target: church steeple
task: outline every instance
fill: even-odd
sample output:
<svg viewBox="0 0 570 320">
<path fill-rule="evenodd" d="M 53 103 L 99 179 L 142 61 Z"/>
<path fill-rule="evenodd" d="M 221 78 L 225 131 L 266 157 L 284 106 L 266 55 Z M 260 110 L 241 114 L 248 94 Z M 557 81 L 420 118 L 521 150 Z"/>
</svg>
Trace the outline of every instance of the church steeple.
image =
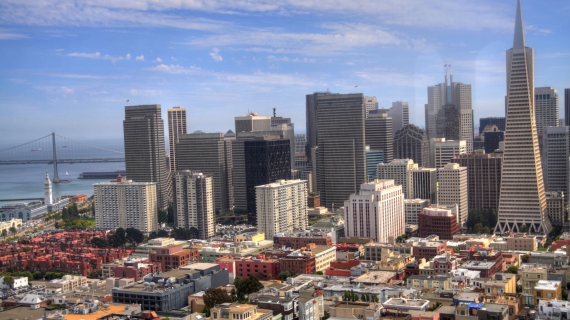
<svg viewBox="0 0 570 320">
<path fill-rule="evenodd" d="M 516 13 L 515 30 L 513 44 L 513 49 L 521 49 L 525 48 L 525 39 L 524 24 L 522 15 L 521 0 L 518 0 Z"/>
</svg>

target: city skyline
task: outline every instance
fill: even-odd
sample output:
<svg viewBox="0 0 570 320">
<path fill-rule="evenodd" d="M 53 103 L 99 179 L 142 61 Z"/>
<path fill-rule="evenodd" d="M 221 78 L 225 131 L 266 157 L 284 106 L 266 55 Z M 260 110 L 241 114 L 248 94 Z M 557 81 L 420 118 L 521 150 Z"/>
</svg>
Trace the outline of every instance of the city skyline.
<svg viewBox="0 0 570 320">
<path fill-rule="evenodd" d="M 305 94 L 327 90 L 342 93 L 361 93 L 378 98 L 379 107 L 388 109 L 393 101 L 408 101 L 410 106 L 410 122 L 423 127 L 423 106 L 427 101 L 426 87 L 443 81 L 443 64 L 451 64 L 457 78 L 472 85 L 474 118 L 503 115 L 505 87 L 504 49 L 510 46 L 515 0 L 503 3 L 485 2 L 413 3 L 362 3 L 357 7 L 350 3 L 332 4 L 307 2 L 303 4 L 259 2 L 241 8 L 212 2 L 196 5 L 182 1 L 177 5 L 147 3 L 141 0 L 116 5 L 87 3 L 68 6 L 65 1 L 54 1 L 47 5 L 9 1 L 0 4 L 0 41 L 5 49 L 0 54 L 0 93 L 4 97 L 0 109 L 0 134 L 7 140 L 36 138 L 57 128 L 80 137 L 120 138 L 124 105 L 161 104 L 164 108 L 162 117 L 166 119 L 166 109 L 178 106 L 189 109 L 188 132 L 197 130 L 225 132 L 232 127 L 233 117 L 246 114 L 248 109 L 269 116 L 273 107 L 277 108 L 277 115 L 292 118 L 292 122 L 305 123 Z M 570 5 L 557 3 L 550 5 L 523 0 L 527 39 L 536 49 L 535 86 L 551 86 L 559 92 L 561 109 L 564 105 L 563 90 L 570 86 L 568 79 L 570 48 L 564 30 L 570 14 Z M 21 120 L 26 117 L 26 130 L 22 129 Z M 300 124 L 296 131 L 301 134 L 305 129 Z M 438 12 L 447 13 L 443 20 Z"/>
</svg>

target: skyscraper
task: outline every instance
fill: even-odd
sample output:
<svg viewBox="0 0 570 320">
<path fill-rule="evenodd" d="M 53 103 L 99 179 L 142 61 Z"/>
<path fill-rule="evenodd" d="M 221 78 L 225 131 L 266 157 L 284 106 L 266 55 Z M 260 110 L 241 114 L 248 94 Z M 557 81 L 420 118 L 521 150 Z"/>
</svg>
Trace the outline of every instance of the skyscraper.
<svg viewBox="0 0 570 320">
<path fill-rule="evenodd" d="M 289 119 L 289 123 L 285 123 L 273 124 L 272 122 L 271 129 L 272 131 L 276 131 L 283 132 L 283 138 L 288 139 L 290 143 L 290 152 L 291 158 L 290 162 L 291 164 L 291 168 L 289 169 L 295 169 L 295 150 L 296 146 L 295 143 L 294 124 L 290 122 L 290 117 L 285 119 Z"/>
<path fill-rule="evenodd" d="M 470 154 L 462 154 L 454 157 L 451 161 L 458 164 L 462 167 L 467 167 L 468 197 L 468 206 L 470 210 L 487 209 L 498 209 L 501 178 L 502 158 L 489 154 L 484 154 L 481 149 Z"/>
<path fill-rule="evenodd" d="M 497 226 L 494 232 L 501 233 L 510 231 L 517 232 L 521 231 L 521 226 L 525 225 L 530 233 L 548 233 L 552 228 L 546 212 L 546 200 L 536 124 L 534 111 L 534 54 L 532 48 L 526 47 L 521 5 L 520 0 L 517 4 L 517 9 L 513 47 L 506 52 L 507 80 L 507 103 L 506 130 L 504 143 L 503 164 Z"/>
<path fill-rule="evenodd" d="M 238 136 L 242 132 L 271 131 L 271 116 L 258 116 L 256 112 L 251 112 L 247 114 L 248 115 L 235 117 L 235 131 Z"/>
<path fill-rule="evenodd" d="M 392 118 L 388 117 L 388 112 L 384 109 L 379 109 L 370 111 L 365 121 L 365 137 L 366 145 L 369 145 L 371 150 L 380 150 L 384 152 L 384 162 L 390 162 L 393 158 L 393 145 L 392 122 Z"/>
<path fill-rule="evenodd" d="M 438 138 L 436 139 L 431 139 L 430 144 L 430 167 L 436 168 L 440 168 L 449 163 L 454 156 L 462 154 L 467 153 L 466 148 L 466 142 L 463 140 L 447 140 L 444 138 Z"/>
<path fill-rule="evenodd" d="M 255 187 L 256 194 L 257 216 L 257 223 L 258 231 L 265 233 L 266 239 L 272 239 L 276 233 L 297 230 L 305 230 L 308 225 L 307 204 L 307 197 L 308 193 L 307 186 L 307 181 L 301 180 L 279 180 L 275 182 Z"/>
<path fill-rule="evenodd" d="M 506 126 L 506 118 L 504 117 L 487 117 L 485 118 L 480 118 L 479 121 L 479 134 L 481 134 L 487 125 L 496 125 L 499 131 L 503 131 L 504 133 Z"/>
<path fill-rule="evenodd" d="M 414 198 L 419 199 L 429 199 L 431 203 L 435 204 L 437 200 L 437 169 L 433 168 L 420 168 L 411 170 L 412 176 L 413 190 L 413 194 Z"/>
<path fill-rule="evenodd" d="M 570 88 L 566 89 L 564 89 L 564 122 L 567 127 L 570 127 Z"/>
<path fill-rule="evenodd" d="M 421 167 L 429 167 L 429 142 L 425 130 L 422 129 L 412 124 L 408 124 L 396 132 L 394 136 L 393 147 L 393 157 L 396 159 L 411 159 Z"/>
<path fill-rule="evenodd" d="M 545 191 L 562 192 L 567 196 L 569 191 L 570 175 L 570 163 L 569 159 L 570 153 L 570 136 L 569 127 L 565 126 L 560 127 L 546 127 L 543 136 L 543 152 L 542 157 L 544 173 Z"/>
<path fill-rule="evenodd" d="M 378 108 L 378 102 L 376 97 L 374 96 L 366 96 L 364 97 L 365 101 L 366 117 L 368 117 L 370 111 L 379 109 Z"/>
<path fill-rule="evenodd" d="M 445 83 L 441 83 L 434 86 L 428 87 L 428 102 L 425 106 L 425 112 L 426 128 L 428 139 L 437 138 L 445 138 L 449 140 L 465 140 L 467 152 L 473 151 L 473 117 L 472 102 L 471 85 L 458 82 L 453 82 L 453 77 L 450 65 L 446 67 Z M 447 122 L 451 122 L 450 126 L 456 126 L 455 130 L 460 137 L 451 137 L 443 136 L 448 131 L 443 128 L 438 130 L 438 126 Z M 441 109 L 448 109 L 441 113 Z M 455 108 L 449 108 L 452 104 Z M 440 119 L 438 124 L 438 116 Z"/>
<path fill-rule="evenodd" d="M 395 238 L 404 233 L 405 229 L 404 197 L 401 186 L 395 185 L 393 180 L 379 180 L 377 179 L 369 183 L 365 183 L 360 186 L 360 193 L 350 195 L 349 201 L 344 201 L 345 217 L 345 229 L 347 237 L 356 237 L 371 238 L 378 242 L 387 243 L 391 237 Z"/>
<path fill-rule="evenodd" d="M 388 111 L 388 115 L 392 120 L 392 129 L 394 134 L 399 130 L 405 126 L 409 125 L 409 109 L 408 102 L 398 101 L 392 103 L 392 107 Z"/>
<path fill-rule="evenodd" d="M 343 94 L 341 95 L 321 95 L 316 98 L 317 112 L 318 144 L 317 155 L 317 188 L 321 196 L 321 204 L 329 208 L 335 204 L 338 209 L 350 195 L 358 192 L 360 184 L 366 181 L 365 138 L 365 110 L 363 94 Z"/>
<path fill-rule="evenodd" d="M 179 140 L 180 136 L 187 133 L 187 126 L 186 109 L 177 106 L 167 110 L 168 118 L 169 145 L 170 165 L 170 171 L 176 171 L 177 169 L 176 148 L 176 144 Z"/>
<path fill-rule="evenodd" d="M 129 180 L 136 182 L 156 182 L 157 204 L 160 208 L 166 208 L 169 200 L 168 189 L 167 183 L 172 183 L 167 178 L 165 157 L 164 124 L 161 115 L 161 105 L 155 105 L 125 106 L 125 119 L 123 123 L 126 173 Z"/>
<path fill-rule="evenodd" d="M 537 131 L 539 136 L 543 134 L 547 127 L 554 127 L 558 126 L 559 114 L 559 106 L 557 90 L 556 90 L 551 87 L 536 87 L 534 95 L 535 103 L 534 107 Z"/>
<path fill-rule="evenodd" d="M 234 205 L 233 200 L 233 173 L 232 142 L 229 140 L 225 140 L 222 133 L 202 133 L 198 132 L 196 133 L 181 135 L 177 145 L 178 170 L 185 170 L 198 171 L 207 175 L 211 175 L 213 179 L 213 189 L 214 209 L 216 213 L 224 214 L 233 212 Z"/>
<path fill-rule="evenodd" d="M 199 239 L 209 239 L 215 235 L 213 188 L 212 176 L 186 170 L 180 170 L 175 173 L 174 178 L 174 206 L 175 226 L 179 228 L 186 228 L 184 229 L 197 228 Z"/>
<path fill-rule="evenodd" d="M 382 180 L 389 179 L 393 179 L 396 185 L 402 185 L 402 191 L 404 194 L 405 199 L 414 199 L 413 190 L 412 175 L 411 171 L 417 169 L 418 169 L 418 165 L 414 163 L 414 161 L 410 159 L 395 159 L 388 163 L 381 163 L 377 165 L 377 178 Z"/>
<path fill-rule="evenodd" d="M 317 115 L 317 99 L 319 96 L 336 95 L 340 95 L 336 93 L 332 93 L 327 90 L 323 92 L 315 92 L 311 94 L 306 95 L 306 132 L 307 146 L 306 153 L 309 162 L 316 162 L 316 159 L 312 159 L 312 155 L 311 151 L 318 145 Z"/>
<path fill-rule="evenodd" d="M 461 227 L 466 227 L 466 225 L 468 214 L 468 195 L 467 172 L 467 167 L 462 167 L 456 163 L 449 163 L 438 170 L 438 176 L 437 201 L 438 205 L 458 205 L 458 221 Z"/>
</svg>

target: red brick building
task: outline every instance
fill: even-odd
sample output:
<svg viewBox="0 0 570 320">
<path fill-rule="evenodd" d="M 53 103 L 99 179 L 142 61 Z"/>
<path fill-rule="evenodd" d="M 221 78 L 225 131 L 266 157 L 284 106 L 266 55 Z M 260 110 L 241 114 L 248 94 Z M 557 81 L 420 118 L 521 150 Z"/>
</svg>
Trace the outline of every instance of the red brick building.
<svg viewBox="0 0 570 320">
<path fill-rule="evenodd" d="M 431 235 L 437 235 L 441 239 L 448 240 L 452 240 L 454 235 L 460 233 L 460 226 L 457 220 L 456 214 L 452 214 L 450 210 L 446 208 L 425 207 L 418 215 L 419 223 L 419 237 L 427 237 Z"/>
<path fill-rule="evenodd" d="M 161 269 L 166 272 L 186 265 L 192 262 L 191 254 L 191 250 L 187 249 L 183 249 L 182 245 L 173 245 L 159 248 L 149 253 L 149 260 L 154 264 L 159 264 Z"/>
<path fill-rule="evenodd" d="M 246 257 L 235 261 L 235 268 L 236 266 L 235 275 L 236 277 L 245 278 L 250 276 L 248 275 L 253 275 L 262 280 L 267 280 L 278 279 L 279 274 L 281 269 L 279 260 L 277 259 L 268 258 L 264 255 L 260 254 L 261 255 L 255 255 L 250 257 Z"/>
<path fill-rule="evenodd" d="M 286 248 L 299 249 L 303 247 L 307 247 L 311 243 L 321 246 L 332 246 L 332 238 L 326 234 L 318 233 L 294 233 L 288 233 L 281 236 L 274 236 L 274 248 L 280 248 L 284 247 Z"/>
<path fill-rule="evenodd" d="M 289 257 L 284 257 L 280 259 L 280 270 L 287 270 L 293 275 L 306 274 L 310 274 L 316 271 L 316 262 L 314 256 L 287 256 Z"/>
<path fill-rule="evenodd" d="M 125 261 L 123 265 L 118 266 L 113 269 L 113 277 L 120 278 L 133 278 L 135 282 L 140 280 L 144 278 L 148 274 L 157 272 L 161 270 L 161 264 L 143 263 L 136 261 Z"/>
<path fill-rule="evenodd" d="M 424 258 L 426 259 L 426 261 L 430 260 L 436 256 L 445 254 L 447 250 L 447 245 L 446 241 L 420 241 L 418 244 L 412 247 L 412 255 L 418 260 Z"/>
</svg>

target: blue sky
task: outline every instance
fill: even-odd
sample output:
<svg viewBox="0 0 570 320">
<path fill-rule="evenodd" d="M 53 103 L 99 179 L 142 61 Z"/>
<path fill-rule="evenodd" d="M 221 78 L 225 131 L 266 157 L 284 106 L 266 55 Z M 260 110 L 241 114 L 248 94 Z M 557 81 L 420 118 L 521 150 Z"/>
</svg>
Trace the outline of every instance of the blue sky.
<svg viewBox="0 0 570 320">
<path fill-rule="evenodd" d="M 444 64 L 451 64 L 455 81 L 472 84 L 476 126 L 480 116 L 503 116 L 505 88 L 505 50 L 512 47 L 516 1 L 474 1 L 452 0 L 425 1 L 397 0 L 370 1 L 262 0 L 258 1 L 178 0 L 88 0 L 82 1 L 2 0 L 0 7 L 0 140 L 24 140 L 40 137 L 52 131 L 68 137 L 84 139 L 121 137 L 125 105 L 160 103 L 164 112 L 173 105 L 188 109 L 188 130 L 225 131 L 233 128 L 233 117 L 251 110 L 268 116 L 275 106 L 279 115 L 293 118 L 298 132 L 305 132 L 305 94 L 326 90 L 343 93 L 357 92 L 377 96 L 381 107 L 389 107 L 392 101 L 410 101 L 411 122 L 423 127 L 423 106 L 427 101 L 426 87 L 443 81 Z M 551 86 L 557 89 L 563 107 L 563 88 L 570 88 L 570 1 L 525 0 L 522 5 L 528 45 L 535 49 L 535 86 Z"/>
</svg>

